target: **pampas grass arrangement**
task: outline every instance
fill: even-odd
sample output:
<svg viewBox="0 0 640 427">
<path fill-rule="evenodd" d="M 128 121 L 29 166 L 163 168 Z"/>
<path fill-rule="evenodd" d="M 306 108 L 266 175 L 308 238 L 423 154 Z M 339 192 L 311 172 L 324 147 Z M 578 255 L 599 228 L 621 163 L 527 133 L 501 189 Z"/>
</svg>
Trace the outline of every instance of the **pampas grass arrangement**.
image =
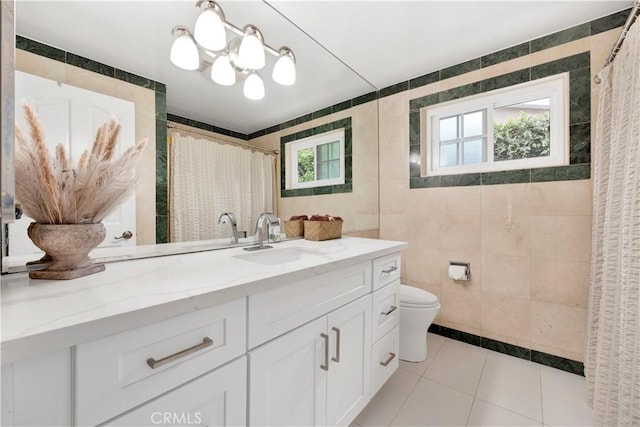
<svg viewBox="0 0 640 427">
<path fill-rule="evenodd" d="M 90 224 L 99 223 L 134 192 L 136 180 L 135 171 L 136 163 L 147 143 L 146 138 L 127 150 L 118 158 L 114 158 L 115 148 L 121 127 L 115 116 L 102 125 L 97 132 L 91 150 L 85 150 L 75 167 L 62 144 L 57 146 L 54 155 L 50 154 L 45 143 L 44 131 L 37 114 L 26 103 L 23 107 L 29 130 L 29 138 L 16 126 L 15 174 L 16 200 L 21 203 L 24 213 L 40 224 Z"/>
</svg>

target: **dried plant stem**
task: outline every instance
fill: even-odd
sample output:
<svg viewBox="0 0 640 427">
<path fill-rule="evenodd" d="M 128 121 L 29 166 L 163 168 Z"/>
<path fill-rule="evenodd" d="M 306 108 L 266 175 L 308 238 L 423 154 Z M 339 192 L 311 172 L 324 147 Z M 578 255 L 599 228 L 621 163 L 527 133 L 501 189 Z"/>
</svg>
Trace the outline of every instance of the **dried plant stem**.
<svg viewBox="0 0 640 427">
<path fill-rule="evenodd" d="M 46 146 L 42 126 L 36 114 L 29 106 L 25 104 L 24 109 L 30 133 L 30 141 L 26 138 L 20 129 L 16 127 L 16 192 L 17 200 L 22 203 L 25 214 L 31 217 L 37 222 L 51 224 L 96 223 L 101 221 L 134 192 L 136 179 L 135 166 L 148 140 L 143 140 L 127 150 L 119 158 L 113 159 L 121 127 L 115 117 L 104 123 L 98 130 L 91 149 L 84 151 L 75 169 L 71 163 L 64 146 L 60 144 L 55 148 L 55 156 L 51 157 Z"/>
</svg>

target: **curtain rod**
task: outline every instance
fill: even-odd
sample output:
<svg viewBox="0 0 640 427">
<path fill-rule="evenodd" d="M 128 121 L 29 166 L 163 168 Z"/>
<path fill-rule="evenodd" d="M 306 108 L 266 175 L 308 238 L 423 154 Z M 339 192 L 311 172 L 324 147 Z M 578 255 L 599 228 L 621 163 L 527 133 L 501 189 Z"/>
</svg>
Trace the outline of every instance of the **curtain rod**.
<svg viewBox="0 0 640 427">
<path fill-rule="evenodd" d="M 167 121 L 167 127 L 171 129 L 175 129 L 189 133 L 219 140 L 220 142 L 228 144 L 237 145 L 249 149 L 262 152 L 268 154 L 272 154 L 276 155 L 280 152 L 277 150 L 273 150 L 264 148 L 246 143 L 241 142 L 229 139 L 227 139 L 223 136 L 218 134 L 204 130 L 199 130 L 197 131 L 190 127 L 182 124 L 169 121 Z"/>
<path fill-rule="evenodd" d="M 621 32 L 613 46 L 609 55 L 607 59 L 604 64 L 603 68 L 604 68 L 611 64 L 620 50 L 623 43 L 631 27 L 634 23 L 640 13 L 640 0 L 635 0 L 634 5 L 625 23 Z M 598 84 L 602 81 L 597 74 L 593 80 Z"/>
</svg>

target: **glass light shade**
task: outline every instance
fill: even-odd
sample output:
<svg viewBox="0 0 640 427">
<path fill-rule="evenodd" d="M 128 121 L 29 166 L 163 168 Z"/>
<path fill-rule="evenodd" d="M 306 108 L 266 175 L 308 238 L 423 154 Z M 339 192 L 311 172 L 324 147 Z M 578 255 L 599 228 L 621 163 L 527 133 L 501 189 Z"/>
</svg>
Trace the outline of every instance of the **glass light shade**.
<svg viewBox="0 0 640 427">
<path fill-rule="evenodd" d="M 244 36 L 240 45 L 238 54 L 240 63 L 246 68 L 256 70 L 263 68 L 265 65 L 265 55 L 262 41 L 255 32 L 248 31 Z"/>
<path fill-rule="evenodd" d="M 252 73 L 246 78 L 243 89 L 243 92 L 246 97 L 253 100 L 259 100 L 263 98 L 265 94 L 265 90 L 263 82 L 259 75 L 255 73 Z"/>
<path fill-rule="evenodd" d="M 172 45 L 170 53 L 170 59 L 172 63 L 180 68 L 187 70 L 194 70 L 198 69 L 200 60 L 199 59 L 199 55 L 197 47 L 194 41 L 189 34 L 185 34 L 183 33 L 175 39 Z"/>
<path fill-rule="evenodd" d="M 209 7 L 202 12 L 197 19 L 194 30 L 194 35 L 195 39 L 200 45 L 206 49 L 217 51 L 223 50 L 226 46 L 226 34 L 222 18 L 218 12 L 218 11 L 211 7 Z"/>
<path fill-rule="evenodd" d="M 278 83 L 282 85 L 289 86 L 295 84 L 296 78 L 296 71 L 295 64 L 292 57 L 288 54 L 284 53 L 280 55 L 280 56 L 274 66 L 272 76 L 273 80 Z"/>
<path fill-rule="evenodd" d="M 214 62 L 211 69 L 211 79 L 215 82 L 221 85 L 228 86 L 234 85 L 236 82 L 236 74 L 230 63 L 228 55 L 222 55 L 217 58 Z"/>
</svg>

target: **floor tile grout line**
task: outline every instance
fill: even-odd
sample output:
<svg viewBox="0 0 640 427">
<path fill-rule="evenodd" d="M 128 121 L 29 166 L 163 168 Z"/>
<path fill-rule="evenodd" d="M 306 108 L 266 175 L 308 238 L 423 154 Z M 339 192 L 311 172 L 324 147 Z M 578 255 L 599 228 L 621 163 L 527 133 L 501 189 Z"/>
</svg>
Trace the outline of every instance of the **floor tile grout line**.
<svg viewBox="0 0 640 427">
<path fill-rule="evenodd" d="M 472 405 L 469 411 L 465 425 L 465 426 L 469 426 L 470 417 L 476 402 L 478 400 L 477 396 L 480 383 L 482 379 L 488 356 L 488 354 L 485 354 L 485 356 L 481 370 L 480 375 L 478 378 L 478 380 L 473 398 Z"/>
<path fill-rule="evenodd" d="M 530 416 L 521 413 L 514 410 L 486 400 L 478 397 L 476 397 L 473 401 L 478 400 L 482 402 L 499 408 L 527 419 L 535 422 L 538 423 L 544 424 L 543 421 L 534 419 Z"/>
<path fill-rule="evenodd" d="M 408 393 L 406 397 L 398 409 L 394 414 L 388 426 L 392 426 L 394 421 L 411 396 L 414 392 L 419 383 L 422 378 L 421 376 L 418 376 L 418 381 L 417 379 L 416 383 L 409 393 Z"/>
</svg>

